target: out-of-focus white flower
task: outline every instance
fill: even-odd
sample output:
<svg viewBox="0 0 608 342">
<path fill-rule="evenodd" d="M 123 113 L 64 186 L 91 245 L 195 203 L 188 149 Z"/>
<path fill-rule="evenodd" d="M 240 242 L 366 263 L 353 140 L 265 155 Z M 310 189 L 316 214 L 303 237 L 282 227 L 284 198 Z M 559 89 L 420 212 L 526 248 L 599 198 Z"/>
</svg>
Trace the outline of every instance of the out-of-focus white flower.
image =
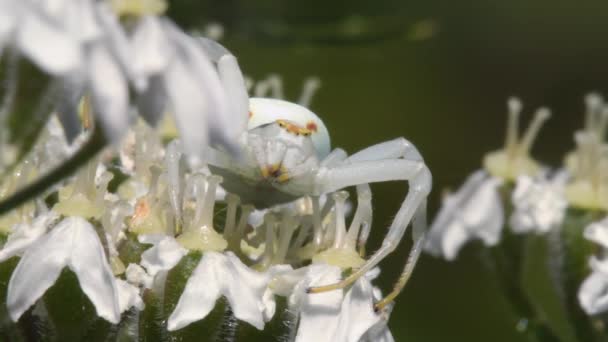
<svg viewBox="0 0 608 342">
<path fill-rule="evenodd" d="M 593 255 L 590 260 L 590 265 L 592 272 L 582 283 L 578 293 L 578 297 L 580 305 L 587 314 L 592 315 L 600 313 L 608 310 L 608 259 L 601 260 Z M 599 244 L 604 250 L 608 249 L 608 217 L 600 221 L 591 224 L 584 229 L 584 237 L 589 240 Z"/>
<path fill-rule="evenodd" d="M 79 120 L 77 113 L 78 99 L 85 92 L 90 92 L 95 110 L 107 136 L 113 141 L 120 137 L 127 129 L 130 121 L 128 113 L 129 98 L 128 93 L 129 66 L 127 59 L 130 53 L 123 31 L 118 21 L 105 3 L 90 0 L 74 1 L 65 0 L 52 2 L 42 1 L 3 1 L 2 8 L 4 25 L 0 32 L 0 44 L 18 51 L 29 59 L 45 72 L 61 81 L 63 90 L 68 91 L 60 118 L 66 129 L 66 135 L 72 139 L 77 133 L 71 130 L 79 126 L 72 123 Z"/>
<path fill-rule="evenodd" d="M 592 223 L 586 227 L 583 233 L 584 237 L 589 240 L 598 244 L 603 248 L 608 249 L 608 216 L 602 220 Z"/>
<path fill-rule="evenodd" d="M 525 175 L 518 177 L 515 189 L 512 194 L 512 201 L 514 210 L 510 218 L 510 226 L 513 231 L 517 233 L 526 233 L 530 232 L 545 233 L 563 221 L 568 203 L 565 197 L 564 190 L 567 175 L 563 174 L 550 179 L 543 175 L 535 178 Z"/>
<path fill-rule="evenodd" d="M 283 265 L 273 266 L 265 272 L 257 272 L 249 268 L 241 262 L 239 258 L 229 252 L 225 254 L 214 252 L 206 252 L 198 265 L 189 279 L 175 309 L 168 319 L 168 330 L 173 331 L 184 327 L 193 322 L 204 318 L 211 312 L 220 296 L 225 296 L 236 318 L 252 325 L 261 331 L 266 321 L 273 316 L 275 304 L 273 297 L 265 296 L 270 281 L 276 274 L 291 270 L 290 266 Z"/>
<path fill-rule="evenodd" d="M 484 169 L 477 171 L 471 175 L 457 192 L 446 197 L 440 210 L 431 227 L 425 250 L 434 255 L 443 257 L 448 260 L 454 260 L 461 247 L 468 241 L 472 239 L 481 239 L 486 246 L 494 246 L 499 242 L 505 220 L 504 213 L 504 208 L 499 191 L 499 187 L 506 182 L 513 182 L 521 175 L 536 176 L 541 170 L 541 166 L 531 158 L 529 152 L 538 133 L 543 124 L 550 116 L 549 109 L 541 108 L 537 111 L 533 120 L 524 134 L 519 138 L 519 118 L 522 108 L 521 102 L 515 98 L 510 98 L 507 103 L 509 115 L 505 145 L 503 149 L 486 154 L 483 161 Z"/>
<path fill-rule="evenodd" d="M 340 280 L 342 271 L 340 267 L 319 263 L 282 275 L 273 281 L 273 287 L 280 288 L 295 281 L 295 286 L 291 292 L 289 302 L 292 309 L 300 314 L 299 324 L 295 342 L 314 341 L 320 342 L 327 341 L 343 341 L 347 342 L 372 341 L 393 341 L 382 313 L 375 313 L 374 308 L 374 292 L 369 278 L 375 276 L 373 272 L 361 278 L 344 294 L 344 290 L 337 290 L 315 294 L 307 294 L 306 289 L 312 286 L 320 286 L 334 283 Z"/>
<path fill-rule="evenodd" d="M 479 170 L 471 175 L 457 192 L 449 195 L 444 199 L 443 204 L 435 220 L 431 226 L 425 250 L 434 255 L 443 257 L 448 260 L 454 260 L 462 246 L 471 239 L 481 239 L 486 246 L 493 246 L 499 242 L 504 222 L 504 210 L 498 189 L 501 184 L 501 180 L 490 176 L 484 170 Z"/>
<path fill-rule="evenodd" d="M 77 217 L 68 217 L 59 223 L 47 234 L 39 238 L 28 248 L 11 276 L 8 288 L 7 301 L 8 310 L 12 320 L 17 321 L 21 315 L 43 295 L 49 287 L 53 285 L 59 276 L 63 268 L 67 266 L 76 274 L 82 290 L 92 302 L 99 316 L 115 324 L 119 322 L 120 316 L 119 296 L 116 283 L 105 256 L 103 247 L 93 226 L 84 219 Z"/>
<path fill-rule="evenodd" d="M 599 210 L 604 211 L 608 210 L 608 165 L 608 145 L 605 140 L 605 134 L 608 123 L 608 107 L 600 95 L 592 93 L 586 96 L 585 100 L 586 108 L 586 116 L 584 129 L 575 132 L 574 138 L 576 145 L 576 149 L 565 156 L 565 167 L 572 176 L 570 181 L 565 190 L 566 197 L 571 206 L 588 210 Z"/>
<path fill-rule="evenodd" d="M 204 46 L 199 42 L 201 38 L 196 38 L 186 35 L 167 19 L 153 16 L 143 16 L 139 20 L 132 37 L 134 56 L 135 83 L 140 90 L 138 101 L 139 112 L 150 124 L 156 124 L 167 109 L 172 112 L 186 152 L 200 156 L 204 146 L 219 143 L 231 147 L 245 129 L 248 116 L 248 97 L 243 78 L 235 58 L 230 54 L 218 58 L 216 69 L 210 60 Z"/>
<path fill-rule="evenodd" d="M 58 114 L 70 141 L 80 132 L 79 103 L 85 92 L 92 98 L 93 111 L 110 141 L 115 142 L 126 133 L 132 119 L 131 104 L 138 106 L 139 114 L 152 124 L 156 124 L 166 110 L 173 112 L 187 152 L 199 156 L 208 143 L 232 146 L 244 128 L 247 120 L 246 93 L 243 77 L 233 55 L 220 58 L 217 70 L 197 39 L 186 34 L 161 13 L 166 9 L 166 2 L 136 3 L 132 1 L 105 1 L 83 0 L 49 1 L 0 1 L 0 57 L 4 50 L 10 49 L 24 56 L 57 81 L 62 93 Z M 122 28 L 119 15 L 128 15 L 132 18 L 128 29 Z M 129 97 L 129 87 L 134 90 L 135 98 Z M 232 92 L 229 99 L 226 88 Z M 238 111 L 233 110 L 238 102 Z"/>
<path fill-rule="evenodd" d="M 593 256 L 590 261 L 592 272 L 582 283 L 578 293 L 579 303 L 585 312 L 590 315 L 598 314 L 608 310 L 608 260 L 600 260 Z"/>
</svg>

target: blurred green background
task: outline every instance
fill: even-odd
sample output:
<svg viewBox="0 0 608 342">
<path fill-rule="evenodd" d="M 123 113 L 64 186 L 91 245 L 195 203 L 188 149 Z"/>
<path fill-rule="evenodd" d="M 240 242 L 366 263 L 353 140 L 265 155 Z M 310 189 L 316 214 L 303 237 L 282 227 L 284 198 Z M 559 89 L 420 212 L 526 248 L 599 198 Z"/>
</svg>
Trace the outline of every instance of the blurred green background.
<svg viewBox="0 0 608 342">
<path fill-rule="evenodd" d="M 519 95 L 525 103 L 524 123 L 538 106 L 548 105 L 554 112 L 533 151 L 536 158 L 556 166 L 560 165 L 563 154 L 573 146 L 572 132 L 582 125 L 583 95 L 590 91 L 606 92 L 608 85 L 608 20 L 608 1 L 523 1 L 476 0 L 470 1 L 323 1 L 181 0 L 170 3 L 170 15 L 180 24 L 189 29 L 201 30 L 212 21 L 225 25 L 226 34 L 222 42 L 238 57 L 244 72 L 256 80 L 275 72 L 283 76 L 289 99 L 297 100 L 302 82 L 307 76 L 319 76 L 323 84 L 311 107 L 323 118 L 331 133 L 333 146 L 339 146 L 351 153 L 375 143 L 401 136 L 408 138 L 420 149 L 434 175 L 434 191 L 431 197 L 431 218 L 436 211 L 442 189 L 458 187 L 467 175 L 479 167 L 482 155 L 503 145 L 506 116 L 506 97 Z M 474 243 L 463 250 L 457 262 L 449 263 L 426 256 L 422 258 L 412 280 L 398 300 L 389 325 L 397 341 L 524 341 L 515 328 L 518 318 L 513 316 L 502 298 L 495 282 L 484 270 Z M 393 183 L 374 186 L 374 223 L 370 251 L 376 248 L 407 190 L 405 185 Z M 387 292 L 403 266 L 409 246 L 409 241 L 384 263 L 380 285 Z"/>
</svg>

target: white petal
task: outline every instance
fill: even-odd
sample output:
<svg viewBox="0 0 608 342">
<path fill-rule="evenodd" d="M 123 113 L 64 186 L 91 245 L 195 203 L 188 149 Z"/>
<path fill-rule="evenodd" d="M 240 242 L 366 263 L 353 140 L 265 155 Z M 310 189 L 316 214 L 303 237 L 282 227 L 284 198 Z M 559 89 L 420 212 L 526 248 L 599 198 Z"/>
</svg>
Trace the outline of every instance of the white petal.
<svg viewBox="0 0 608 342">
<path fill-rule="evenodd" d="M 133 60 L 132 58 L 133 67 L 136 77 L 140 77 L 146 79 L 152 75 L 160 73 L 166 68 L 173 54 L 173 50 L 164 31 L 158 18 L 153 16 L 145 16 L 139 19 L 132 38 L 133 52 Z"/>
<path fill-rule="evenodd" d="M 70 257 L 72 241 L 64 238 L 63 233 L 65 229 L 61 230 L 56 228 L 48 234 L 40 238 L 27 250 L 12 274 L 9 283 L 7 294 L 7 305 L 10 316 L 13 321 L 17 321 L 21 315 L 41 297 L 51 285 L 53 285 L 59 276 L 60 272 L 66 265 Z"/>
<path fill-rule="evenodd" d="M 104 37 L 113 56 L 115 56 L 117 61 L 121 67 L 127 79 L 135 80 L 134 73 L 132 69 L 132 56 L 133 54 L 132 47 L 119 20 L 110 7 L 108 2 L 104 1 L 97 1 L 95 4 L 95 14 L 96 12 L 98 22 L 104 33 Z M 139 84 L 135 84 L 136 89 Z"/>
<path fill-rule="evenodd" d="M 221 57 L 218 62 L 218 71 L 225 93 L 229 98 L 230 109 L 228 118 L 230 125 L 226 128 L 230 130 L 229 134 L 236 140 L 247 128 L 247 124 L 249 116 L 249 98 L 244 79 L 235 56 L 229 54 Z"/>
<path fill-rule="evenodd" d="M 77 217 L 69 217 L 60 222 L 52 231 L 37 240 L 25 253 L 11 277 L 8 288 L 7 303 L 11 317 L 15 321 L 55 282 L 63 268 L 67 265 L 76 274 L 82 290 L 89 298 L 95 307 L 97 314 L 112 323 L 118 323 L 120 317 L 116 286 L 102 246 L 93 226 L 84 219 Z"/>
<path fill-rule="evenodd" d="M 77 40 L 83 42 L 90 42 L 101 37 L 103 33 L 101 28 L 97 22 L 95 12 L 95 6 L 93 6 L 93 1 L 88 1 L 67 1 L 63 11 L 58 18 L 66 29 L 67 32 Z"/>
<path fill-rule="evenodd" d="M 601 221 L 595 222 L 586 227 L 583 234 L 585 238 L 596 243 L 600 244 L 603 248 L 608 248 L 608 216 Z"/>
<path fill-rule="evenodd" d="M 143 286 L 145 288 L 151 288 L 153 284 L 153 277 L 148 274 L 142 267 L 136 264 L 130 263 L 127 267 L 125 273 L 127 281 L 132 284 L 139 286 Z"/>
<path fill-rule="evenodd" d="M 58 216 L 55 212 L 50 211 L 35 218 L 31 224 L 24 223 L 16 225 L 13 229 L 14 232 L 9 236 L 7 241 L 2 250 L 0 250 L 0 263 L 12 257 L 20 254 L 28 248 L 33 243 L 46 232 L 49 226 Z"/>
<path fill-rule="evenodd" d="M 447 228 L 441 241 L 441 250 L 443 255 L 446 260 L 451 261 L 455 260 L 458 253 L 465 243 L 472 239 L 472 235 L 468 233 L 466 229 L 461 222 L 452 222 Z"/>
<path fill-rule="evenodd" d="M 313 286 L 320 286 L 334 283 L 340 280 L 341 274 L 340 268 L 323 264 L 310 265 L 306 280 L 299 283 L 294 290 L 294 295 L 297 299 L 292 301 L 299 303 L 300 321 L 295 342 L 301 342 L 316 341 L 314 342 L 335 341 L 333 337 L 339 323 L 339 315 L 343 298 L 343 294 L 341 290 L 337 290 L 316 294 L 306 294 L 306 288 Z"/>
<path fill-rule="evenodd" d="M 512 195 L 512 201 L 514 209 L 510 219 L 510 225 L 513 231 L 517 233 L 524 233 L 528 232 L 545 233 L 562 222 L 565 215 L 565 211 L 568 205 L 564 192 L 564 178 L 559 174 L 550 180 L 544 174 L 535 178 L 523 175 L 518 177 L 516 187 Z"/>
<path fill-rule="evenodd" d="M 120 318 L 120 314 L 117 301 L 118 295 L 112 272 L 105 255 L 103 247 L 95 230 L 91 224 L 82 218 L 72 217 L 74 218 L 67 218 L 61 223 L 66 225 L 64 237 L 73 241 L 70 259 L 68 265 L 78 278 L 82 291 L 87 295 L 95 307 L 97 315 L 115 324 L 119 322 Z M 60 229 L 59 224 L 56 229 Z"/>
<path fill-rule="evenodd" d="M 17 43 L 20 49 L 42 69 L 48 73 L 54 75 L 64 75 L 80 68 L 83 58 L 80 42 L 56 25 L 52 24 L 47 18 L 32 11 L 31 10 L 19 25 Z"/>
<path fill-rule="evenodd" d="M 373 297 L 372 286 L 366 278 L 362 276 L 347 293 L 343 301 L 337 329 L 333 341 L 340 341 L 357 342 L 373 327 L 382 321 L 381 315 L 374 312 L 373 303 Z"/>
<path fill-rule="evenodd" d="M 127 81 L 120 66 L 107 49 L 100 44 L 91 47 L 90 56 L 90 63 L 89 70 L 93 103 L 95 107 L 95 113 L 97 114 L 106 135 L 112 141 L 116 141 L 124 135 L 128 129 L 130 124 L 130 120 L 128 111 L 129 107 L 129 99 L 127 85 Z"/>
<path fill-rule="evenodd" d="M 156 242 L 153 247 L 150 248 L 141 254 L 141 264 L 153 278 L 158 272 L 170 270 L 178 264 L 182 257 L 186 255 L 189 252 L 179 244 L 173 237 L 166 236 Z"/>
<path fill-rule="evenodd" d="M 180 53 L 180 58 L 175 60 L 167 70 L 166 79 L 167 92 L 174 108 L 175 121 L 180 131 L 185 151 L 193 155 L 199 155 L 208 142 L 215 145 L 220 144 L 234 151 L 236 144 L 235 137 L 228 135 L 233 124 L 230 120 L 228 99 L 218 75 L 215 69 L 196 40 L 180 31 L 170 22 L 166 21 L 164 26 Z"/>
<path fill-rule="evenodd" d="M 119 311 L 122 313 L 128 310 L 132 307 L 134 307 L 141 311 L 145 306 L 140 296 L 138 288 L 121 279 L 116 278 L 116 282 L 118 294 Z"/>
<path fill-rule="evenodd" d="M 361 342 L 393 342 L 395 341 L 385 321 L 381 321 L 375 325 L 362 337 Z"/>
<path fill-rule="evenodd" d="M 206 252 L 188 281 L 184 290 L 174 311 L 168 319 L 168 330 L 173 331 L 181 328 L 193 322 L 205 318 L 213 308 L 218 298 L 222 295 L 226 297 L 236 318 L 249 323 L 260 330 L 264 328 L 264 314 L 271 310 L 268 306 L 268 296 L 264 297 L 269 282 L 272 276 L 270 272 L 260 273 L 250 269 L 231 253 L 225 255 L 214 252 Z"/>
<path fill-rule="evenodd" d="M 471 175 L 457 192 L 448 196 L 445 200 L 438 214 L 429 231 L 429 238 L 425 247 L 426 252 L 436 255 L 441 255 L 449 260 L 453 260 L 465 242 L 475 238 L 483 241 L 486 246 L 492 246 L 498 243 L 504 222 L 504 211 L 498 188 L 501 183 L 499 179 L 491 177 L 484 171 L 480 170 Z"/>
<path fill-rule="evenodd" d="M 600 313 L 608 310 L 608 278 L 604 275 L 597 272 L 594 272 L 584 280 L 579 290 L 578 297 L 580 305 L 586 313 L 591 315 Z"/>
</svg>

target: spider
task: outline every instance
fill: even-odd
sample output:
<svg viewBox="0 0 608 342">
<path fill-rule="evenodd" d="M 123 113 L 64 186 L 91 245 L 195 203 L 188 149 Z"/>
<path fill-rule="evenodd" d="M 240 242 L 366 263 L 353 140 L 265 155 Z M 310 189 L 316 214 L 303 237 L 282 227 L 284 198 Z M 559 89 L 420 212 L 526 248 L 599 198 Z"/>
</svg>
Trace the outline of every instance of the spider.
<svg viewBox="0 0 608 342">
<path fill-rule="evenodd" d="M 242 126 L 238 147 L 241 156 L 235 157 L 224 151 L 209 146 L 206 159 L 211 172 L 222 176 L 224 189 L 240 196 L 242 202 L 263 209 L 291 202 L 307 196 L 313 200 L 313 210 L 318 210 L 318 200 L 321 195 L 335 192 L 344 188 L 378 182 L 397 181 L 408 181 L 409 187 L 408 192 L 397 213 L 380 248 L 367 259 L 364 264 L 338 283 L 308 289 L 308 293 L 318 293 L 347 287 L 380 263 L 385 257 L 395 250 L 411 222 L 414 243 L 402 272 L 391 293 L 375 305 L 380 310 L 395 299 L 407 282 L 421 252 L 426 230 L 426 208 L 427 198 L 432 186 L 432 176 L 422 157 L 414 145 L 404 138 L 400 138 L 370 146 L 350 156 L 341 148 L 330 149 L 330 139 L 328 130 L 318 116 L 304 106 L 278 99 L 249 97 L 234 55 L 224 55 L 216 62 L 224 85 L 236 99 L 231 104 L 237 108 L 248 108 L 248 119 L 233 124 Z"/>
<path fill-rule="evenodd" d="M 330 152 L 328 131 L 322 121 L 313 113 L 300 105 L 277 99 L 251 98 L 248 129 L 240 140 L 241 157 L 237 159 L 220 150 L 210 149 L 209 167 L 211 171 L 224 177 L 223 186 L 228 192 L 239 194 L 243 203 L 251 204 L 260 209 L 290 202 L 306 196 L 314 198 L 351 186 L 369 183 L 402 180 L 409 181 L 409 190 L 380 248 L 358 269 L 339 283 L 320 287 L 310 288 L 308 292 L 315 293 L 342 288 L 349 285 L 375 266 L 397 247 L 412 219 L 414 244 L 405 267 L 392 292 L 376 305 L 379 310 L 393 300 L 405 285 L 419 256 L 426 229 L 426 200 L 431 188 L 431 175 L 421 156 L 413 144 L 403 138 L 396 139 L 371 146 L 350 156 L 342 149 L 337 148 Z"/>
</svg>

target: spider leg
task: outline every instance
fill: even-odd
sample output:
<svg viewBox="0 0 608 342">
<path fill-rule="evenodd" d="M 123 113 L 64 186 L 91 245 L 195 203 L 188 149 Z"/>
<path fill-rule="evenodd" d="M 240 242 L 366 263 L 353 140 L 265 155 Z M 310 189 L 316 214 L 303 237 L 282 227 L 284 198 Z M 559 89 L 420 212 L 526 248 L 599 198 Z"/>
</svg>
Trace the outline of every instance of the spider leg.
<svg viewBox="0 0 608 342">
<path fill-rule="evenodd" d="M 354 162 L 378 160 L 387 159 L 402 158 L 419 161 L 423 161 L 422 157 L 413 144 L 404 138 L 400 137 L 392 140 L 373 145 L 358 152 L 348 157 L 349 162 Z"/>
<path fill-rule="evenodd" d="M 350 157 L 342 165 L 331 168 L 320 168 L 317 177 L 316 191 L 325 192 L 330 192 L 350 186 L 368 183 L 401 180 L 409 181 L 409 191 L 389 229 L 381 247 L 358 269 L 340 282 L 325 286 L 309 288 L 307 292 L 316 293 L 343 288 L 350 285 L 378 264 L 389 254 L 394 251 L 405 233 L 409 223 L 413 220 L 413 234 L 414 244 L 403 272 L 395 286 L 394 291 L 381 302 L 382 307 L 392 300 L 402 289 L 410 276 L 420 254 L 426 230 L 426 199 L 431 189 L 432 177 L 421 156 L 414 146 L 406 140 L 402 138 L 372 146 Z"/>
</svg>

